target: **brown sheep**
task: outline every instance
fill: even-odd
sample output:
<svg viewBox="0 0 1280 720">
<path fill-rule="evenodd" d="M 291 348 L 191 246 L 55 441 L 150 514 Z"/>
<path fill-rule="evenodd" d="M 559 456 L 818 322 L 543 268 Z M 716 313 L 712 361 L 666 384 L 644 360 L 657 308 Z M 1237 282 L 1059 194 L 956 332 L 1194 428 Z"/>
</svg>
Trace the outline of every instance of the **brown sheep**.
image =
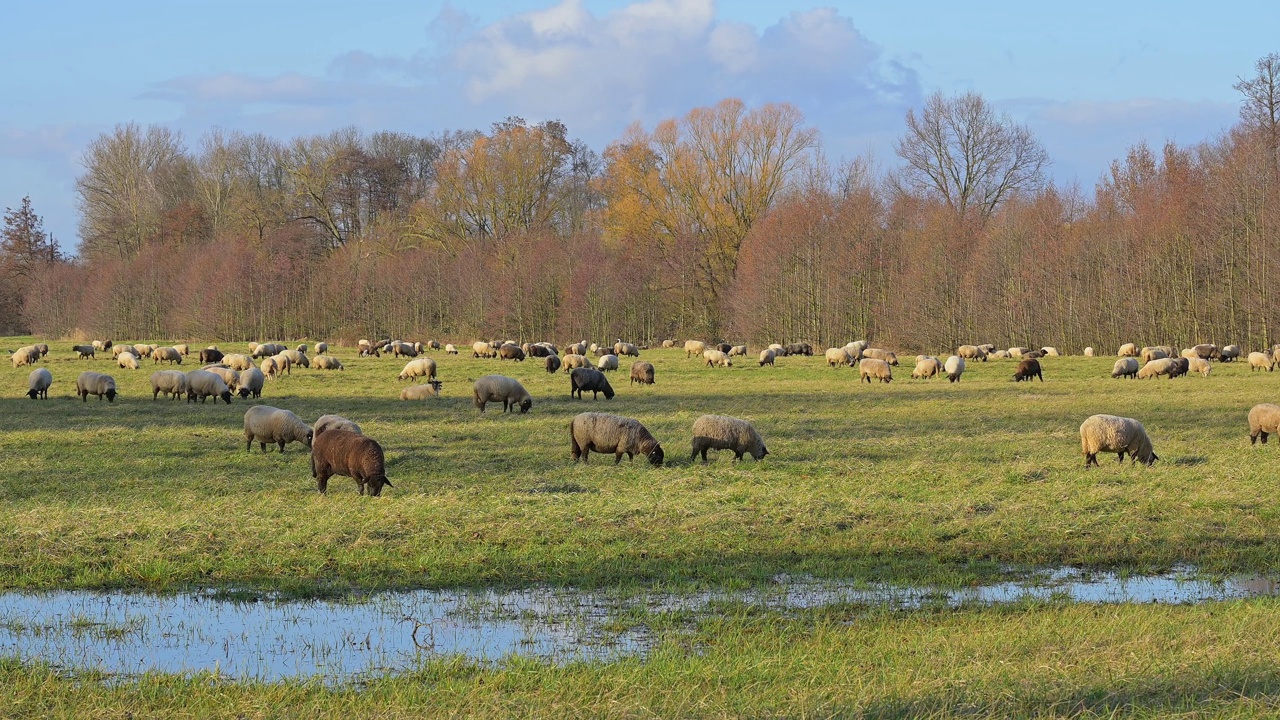
<svg viewBox="0 0 1280 720">
<path fill-rule="evenodd" d="M 362 434 L 342 429 L 327 429 L 313 436 L 311 457 L 312 473 L 317 482 L 317 488 L 320 493 L 326 493 L 328 480 L 333 475 L 352 477 L 356 482 L 360 496 L 364 495 L 367 486 L 370 496 L 379 496 L 383 487 L 394 487 L 386 475 L 384 451 L 377 442 Z"/>
<path fill-rule="evenodd" d="M 1037 376 L 1043 383 L 1043 378 L 1041 366 L 1037 358 L 1025 358 L 1019 362 L 1013 377 L 1015 382 L 1024 380 L 1028 381 Z"/>
</svg>

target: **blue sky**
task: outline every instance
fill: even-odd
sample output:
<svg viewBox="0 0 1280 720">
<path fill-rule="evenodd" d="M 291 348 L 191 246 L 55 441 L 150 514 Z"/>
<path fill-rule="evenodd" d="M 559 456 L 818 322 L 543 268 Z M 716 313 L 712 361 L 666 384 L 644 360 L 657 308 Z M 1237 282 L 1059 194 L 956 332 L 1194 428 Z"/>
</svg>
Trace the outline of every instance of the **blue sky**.
<svg viewBox="0 0 1280 720">
<path fill-rule="evenodd" d="M 752 103 L 791 101 L 820 132 L 830 159 L 869 154 L 883 167 L 895 164 L 892 148 L 906 110 L 934 91 L 975 91 L 1032 128 L 1052 157 L 1054 178 L 1090 189 L 1113 159 L 1137 142 L 1192 144 L 1211 139 L 1234 123 L 1239 105 L 1232 84 L 1266 53 L 1280 51 L 1280 3 L 1093 2 L 1054 5 L 1030 3 L 736 1 L 690 0 L 510 0 L 487 2 L 403 1 L 215 2 L 69 0 L 7 7 L 0 37 L 0 206 L 15 207 L 26 194 L 65 248 L 77 244 L 74 184 L 82 152 L 90 139 L 122 122 L 157 123 L 179 129 L 193 148 L 204 131 L 216 126 L 290 137 L 354 125 L 368 132 L 387 129 L 426 134 L 485 127 L 509 115 L 564 121 L 571 133 L 601 150 L 635 121 L 647 126 L 732 95 Z"/>
</svg>

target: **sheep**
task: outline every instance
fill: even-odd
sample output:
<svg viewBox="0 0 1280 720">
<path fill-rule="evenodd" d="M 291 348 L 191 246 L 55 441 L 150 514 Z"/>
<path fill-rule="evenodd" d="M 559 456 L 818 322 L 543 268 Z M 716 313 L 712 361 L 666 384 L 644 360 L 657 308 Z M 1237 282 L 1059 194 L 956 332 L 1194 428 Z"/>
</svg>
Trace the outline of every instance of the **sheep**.
<svg viewBox="0 0 1280 720">
<path fill-rule="evenodd" d="M 345 369 L 341 361 L 335 357 L 328 354 L 323 356 L 317 356 L 314 362 L 317 370 L 343 370 Z"/>
<path fill-rule="evenodd" d="M 83 402 L 87 402 L 88 394 L 97 395 L 99 403 L 105 395 L 109 403 L 113 403 L 117 393 L 115 382 L 111 376 L 91 371 L 85 371 L 78 376 L 76 381 L 77 395 L 81 397 Z"/>
<path fill-rule="evenodd" d="M 1045 356 L 1041 351 L 1035 350 L 1027 351 L 1022 353 L 1020 357 L 1022 359 L 1039 359 Z"/>
<path fill-rule="evenodd" d="M 429 381 L 436 378 L 437 372 L 437 365 L 435 361 L 429 358 L 418 358 L 407 363 L 398 376 L 398 380 L 411 380 L 420 377 L 424 377 Z"/>
<path fill-rule="evenodd" d="M 286 445 L 291 442 L 298 442 L 311 449 L 314 435 L 312 428 L 291 411 L 263 405 L 250 407 L 244 414 L 244 434 L 246 438 L 246 452 L 251 452 L 252 442 L 259 442 L 262 452 L 267 452 L 267 445 L 270 443 L 279 445 L 279 450 L 282 454 Z"/>
<path fill-rule="evenodd" d="M 556 372 L 560 369 L 562 362 L 558 355 L 552 355 L 545 356 L 544 365 L 546 372 L 552 374 Z"/>
<path fill-rule="evenodd" d="M 1118 358 L 1113 367 L 1111 378 L 1127 377 L 1131 379 L 1136 378 L 1139 372 L 1139 361 L 1134 357 L 1127 356 Z"/>
<path fill-rule="evenodd" d="M 864 340 L 848 342 L 843 348 L 856 360 L 860 360 L 862 354 L 869 346 L 869 342 Z"/>
<path fill-rule="evenodd" d="M 150 384 L 153 390 L 153 401 L 157 399 L 159 394 L 163 392 L 167 398 L 178 399 L 188 393 L 187 375 L 181 371 L 171 370 L 159 370 L 152 373 L 150 377 Z"/>
<path fill-rule="evenodd" d="M 1168 358 L 1174 353 L 1168 353 L 1162 348 L 1148 346 L 1143 348 L 1140 353 L 1141 360 L 1145 363 L 1149 363 L 1153 360 Z"/>
<path fill-rule="evenodd" d="M 113 360 L 121 353 L 126 351 L 131 352 L 133 351 L 133 346 L 125 344 L 123 345 L 117 345 L 111 349 Z"/>
<path fill-rule="evenodd" d="M 1275 363 L 1274 357 L 1269 353 L 1253 351 L 1248 354 L 1247 359 L 1250 366 L 1251 372 L 1255 370 L 1264 369 L 1268 371 L 1274 371 Z"/>
<path fill-rule="evenodd" d="M 257 352 L 258 346 L 259 348 L 259 343 L 252 341 L 246 344 L 251 355 Z"/>
<path fill-rule="evenodd" d="M 590 361 L 586 356 L 578 354 L 568 354 L 563 359 L 562 365 L 566 373 L 570 373 L 573 369 L 580 368 L 590 368 L 594 367 Z"/>
<path fill-rule="evenodd" d="M 415 352 L 421 354 L 425 351 L 426 347 L 423 343 L 419 341 L 415 341 L 412 345 Z"/>
<path fill-rule="evenodd" d="M 707 349 L 707 346 L 705 342 L 693 340 L 689 340 L 684 343 L 684 348 L 687 358 L 703 355 Z"/>
<path fill-rule="evenodd" d="M 1183 358 L 1198 358 L 1199 356 L 1198 352 L 1193 348 L 1189 348 L 1181 351 L 1179 356 Z"/>
<path fill-rule="evenodd" d="M 78 353 L 77 359 L 93 359 L 95 355 L 96 349 L 93 345 L 89 344 L 90 345 L 73 345 L 72 350 Z"/>
<path fill-rule="evenodd" d="M 962 345 L 957 348 L 956 355 L 962 359 L 978 359 L 985 363 L 988 359 L 987 352 L 983 349 L 975 345 Z"/>
<path fill-rule="evenodd" d="M 520 346 L 526 357 L 544 358 L 552 354 L 550 348 L 540 343 L 526 343 Z"/>
<path fill-rule="evenodd" d="M 317 419 L 313 426 L 313 435 L 318 436 L 326 430 L 339 429 L 359 434 L 363 433 L 358 424 L 344 417 L 337 415 L 329 414 L 324 415 Z"/>
<path fill-rule="evenodd" d="M 30 373 L 28 377 L 28 383 L 29 389 L 27 393 L 28 397 L 32 399 L 42 398 L 48 400 L 48 391 L 53 381 L 53 377 L 50 371 L 45 368 L 37 368 Z"/>
<path fill-rule="evenodd" d="M 988 353 L 988 358 L 1004 359 L 1008 359 L 1012 357 L 1007 350 L 1001 349 Z"/>
<path fill-rule="evenodd" d="M 260 371 L 264 376 L 264 378 L 273 379 L 280 373 L 281 369 L 277 361 L 274 357 L 269 357 L 261 360 Z"/>
<path fill-rule="evenodd" d="M 135 344 L 133 347 L 133 353 L 139 360 L 149 358 L 155 348 L 155 346 L 147 344 Z"/>
<path fill-rule="evenodd" d="M 315 355 L 322 355 L 329 351 L 329 347 L 328 343 L 324 342 L 318 342 L 315 346 Z"/>
<path fill-rule="evenodd" d="M 1097 456 L 1098 452 L 1117 452 L 1119 461 L 1123 463 L 1125 452 L 1129 453 L 1134 463 L 1141 462 L 1149 466 L 1154 464 L 1160 458 L 1154 453 L 1151 441 L 1140 421 L 1134 419 L 1102 414 L 1097 414 L 1086 419 L 1080 427 L 1082 451 L 1086 459 L 1086 469 L 1093 465 L 1098 465 Z"/>
<path fill-rule="evenodd" d="M 322 433 L 316 431 L 312 444 L 311 459 L 312 475 L 316 480 L 318 492 L 327 494 L 328 479 L 335 475 L 351 477 L 356 481 L 359 495 L 363 496 L 367 490 L 370 497 L 378 497 L 384 487 L 395 487 L 386 476 L 384 451 L 376 441 L 358 432 L 337 428 L 331 428 Z"/>
<path fill-rule="evenodd" d="M 527 413 L 532 405 L 532 398 L 524 387 L 516 379 L 499 375 L 486 375 L 476 380 L 474 386 L 474 402 L 482 414 L 488 401 L 502 401 L 504 414 L 509 409 L 513 411 L 518 406 L 521 414 Z"/>
<path fill-rule="evenodd" d="M 589 349 L 585 341 L 574 343 L 567 346 L 565 352 L 566 355 L 573 354 L 581 355 L 585 357 L 588 353 Z"/>
<path fill-rule="evenodd" d="M 615 465 L 619 464 L 623 455 L 627 455 L 629 460 L 638 454 L 647 457 L 651 465 L 661 466 L 666 454 L 651 433 L 638 420 L 602 413 L 589 412 L 576 415 L 570 422 L 571 455 L 574 462 L 579 461 L 588 462 L 590 452 L 615 453 Z"/>
<path fill-rule="evenodd" d="M 371 355 L 376 357 L 380 357 L 380 350 L 372 345 L 367 339 L 359 339 L 357 345 L 359 356 L 364 357 Z"/>
<path fill-rule="evenodd" d="M 292 360 L 288 355 L 282 354 L 272 355 L 270 359 L 275 362 L 277 369 L 277 375 L 281 372 L 291 375 Z"/>
<path fill-rule="evenodd" d="M 1209 360 L 1220 358 L 1220 352 L 1217 346 L 1211 343 L 1196 344 L 1192 349 L 1200 359 Z"/>
<path fill-rule="evenodd" d="M 1120 346 L 1117 355 L 1120 357 L 1136 357 L 1139 355 L 1139 351 L 1134 343 L 1125 343 Z"/>
<path fill-rule="evenodd" d="M 671 349 L 675 348 L 676 344 L 675 340 L 668 339 L 662 341 L 661 346 L 664 349 Z"/>
<path fill-rule="evenodd" d="M 1209 377 L 1212 369 L 1212 363 L 1208 360 L 1200 358 L 1191 358 L 1187 360 L 1189 364 L 1188 371 L 1198 373 L 1205 377 Z"/>
<path fill-rule="evenodd" d="M 153 360 L 153 364 L 158 364 L 162 362 L 168 362 L 172 364 L 182 364 L 182 354 L 177 348 L 171 347 L 160 347 L 154 349 L 151 354 Z"/>
<path fill-rule="evenodd" d="M 1007 352 L 1011 358 L 1016 359 L 1020 359 L 1024 353 L 1028 352 L 1030 348 L 1018 346 L 1009 348 Z"/>
<path fill-rule="evenodd" d="M 712 349 L 728 354 L 728 352 L 734 347 L 729 343 L 722 342 L 714 345 Z"/>
<path fill-rule="evenodd" d="M 185 357 L 189 355 L 189 344 L 185 343 L 180 343 L 173 346 L 181 355 Z"/>
<path fill-rule="evenodd" d="M 576 368 L 571 374 L 571 398 L 582 399 L 582 391 L 593 391 L 593 399 L 598 399 L 599 393 L 603 393 L 608 401 L 616 394 L 604 374 L 598 370 L 589 368 Z"/>
<path fill-rule="evenodd" d="M 950 382 L 954 383 L 959 381 L 965 369 L 965 359 L 957 355 L 951 355 L 946 361 L 944 365 L 945 374 Z"/>
<path fill-rule="evenodd" d="M 632 363 L 630 370 L 630 380 L 632 384 L 636 383 L 650 385 L 655 384 L 655 370 L 653 365 L 646 361 L 640 361 L 638 360 Z"/>
<path fill-rule="evenodd" d="M 1171 358 L 1173 361 L 1173 369 L 1169 375 L 1171 379 L 1188 374 L 1190 367 L 1190 359 L 1184 358 Z"/>
<path fill-rule="evenodd" d="M 15 368 L 32 365 L 40 361 L 41 357 L 40 352 L 35 346 L 25 346 L 13 352 L 11 356 L 11 362 Z"/>
<path fill-rule="evenodd" d="M 759 353 L 759 366 L 763 367 L 764 365 L 775 366 L 775 362 L 777 353 L 774 349 L 766 348 Z"/>
<path fill-rule="evenodd" d="M 842 365 L 852 366 L 853 361 L 848 352 L 843 348 L 828 348 L 824 354 L 826 362 L 830 368 L 836 368 Z"/>
<path fill-rule="evenodd" d="M 750 455 L 757 461 L 770 454 L 760 436 L 750 423 L 740 419 L 721 415 L 703 415 L 694 422 L 693 430 L 691 462 L 701 453 L 703 463 L 708 462 L 707 451 L 711 449 L 719 450 L 728 449 L 734 452 L 736 461 L 741 461 L 745 453 Z"/>
<path fill-rule="evenodd" d="M 490 347 L 489 343 L 482 341 L 477 341 L 472 344 L 473 354 L 473 358 L 490 358 L 494 357 L 494 348 Z"/>
<path fill-rule="evenodd" d="M 892 381 L 892 372 L 890 366 L 886 361 L 875 358 L 864 358 L 859 364 L 860 380 L 864 380 L 870 384 L 873 377 L 880 379 L 883 383 L 888 383 Z"/>
<path fill-rule="evenodd" d="M 620 365 L 618 356 L 613 354 L 605 354 L 598 359 L 597 366 L 601 372 L 614 371 L 618 370 Z"/>
<path fill-rule="evenodd" d="M 498 358 L 501 360 L 510 360 L 522 362 L 526 359 L 526 353 L 522 348 L 516 345 L 508 344 L 503 344 L 498 351 Z"/>
<path fill-rule="evenodd" d="M 284 350 L 281 354 L 288 358 L 290 362 L 290 366 L 299 366 L 305 368 L 310 368 L 310 362 L 307 356 L 302 352 L 295 350 Z"/>
<path fill-rule="evenodd" d="M 305 354 L 308 352 L 308 348 L 307 344 L 303 343 L 296 346 L 295 350 L 300 353 Z"/>
<path fill-rule="evenodd" d="M 101 351 L 110 350 L 113 346 L 113 342 L 110 340 L 103 341 L 97 340 L 93 340 L 91 343 L 97 351 Z"/>
<path fill-rule="evenodd" d="M 255 365 L 252 358 L 245 354 L 233 353 L 228 353 L 223 356 L 221 362 L 231 369 L 238 371 L 243 371 L 256 366 Z"/>
<path fill-rule="evenodd" d="M 785 350 L 784 346 L 778 343 L 772 343 L 768 345 L 767 349 L 774 350 L 777 355 L 785 356 Z"/>
<path fill-rule="evenodd" d="M 1041 352 L 1043 356 L 1052 357 L 1058 357 L 1062 355 L 1056 347 L 1047 346 L 1041 348 Z"/>
<path fill-rule="evenodd" d="M 990 343 L 982 344 L 976 346 L 984 352 L 989 356 L 996 351 L 995 345 Z"/>
<path fill-rule="evenodd" d="M 135 370 L 139 369 L 138 357 L 132 353 L 127 351 L 122 351 L 116 358 L 118 366 L 123 369 L 131 369 Z"/>
<path fill-rule="evenodd" d="M 614 344 L 613 350 L 615 355 L 620 356 L 624 356 L 639 357 L 639 350 L 635 344 L 619 341 Z"/>
<path fill-rule="evenodd" d="M 224 359 L 225 354 L 221 351 L 214 348 L 206 348 L 199 351 L 198 356 L 200 364 L 206 364 L 220 362 Z M 254 358 L 258 357 L 255 351 Z M 263 346 L 259 346 L 260 351 Z"/>
<path fill-rule="evenodd" d="M 210 370 L 201 370 L 193 370 L 187 373 L 187 403 L 193 403 L 198 397 L 203 404 L 209 396 L 214 396 L 216 405 L 219 397 L 228 405 L 231 403 L 232 392 L 222 377 Z"/>
<path fill-rule="evenodd" d="M 1265 446 L 1270 434 L 1280 433 L 1280 405 L 1269 403 L 1261 403 L 1252 407 L 1248 414 L 1251 445 L 1255 444 L 1260 439 Z"/>
<path fill-rule="evenodd" d="M 731 367 L 732 363 L 727 354 L 718 350 L 707 350 L 703 353 L 707 367 Z"/>
<path fill-rule="evenodd" d="M 1083 349 L 1083 355 L 1090 358 L 1095 357 L 1095 352 L 1093 347 L 1088 346 Z"/>
<path fill-rule="evenodd" d="M 426 348 L 437 350 L 441 350 L 441 342 L 434 340 L 430 340 L 425 344 Z"/>
<path fill-rule="evenodd" d="M 240 377 L 238 372 L 222 365 L 210 365 L 202 368 L 201 369 L 215 374 L 222 378 L 224 382 L 232 393 L 237 393 L 239 390 Z"/>
<path fill-rule="evenodd" d="M 1024 358 L 1019 363 L 1014 374 L 1013 378 L 1016 383 L 1024 380 L 1030 382 L 1033 377 L 1038 377 L 1041 382 L 1043 382 L 1043 376 L 1041 366 L 1037 359 L 1033 358 Z"/>
<path fill-rule="evenodd" d="M 1229 344 L 1222 347 L 1220 351 L 1220 362 L 1232 362 L 1238 359 L 1241 354 L 1241 348 L 1237 345 Z"/>
<path fill-rule="evenodd" d="M 943 370 L 942 365 L 937 358 L 929 356 L 921 356 L 917 361 L 916 365 L 911 375 L 912 379 L 929 379 L 941 374 Z"/>
<path fill-rule="evenodd" d="M 728 354 L 731 357 L 746 357 L 748 353 L 746 344 L 740 345 L 732 346 Z"/>
<path fill-rule="evenodd" d="M 812 346 L 808 343 L 803 342 L 788 344 L 786 347 L 788 355 L 799 355 L 812 356 L 813 352 Z"/>
<path fill-rule="evenodd" d="M 402 390 L 400 394 L 400 400 L 425 400 L 432 397 L 439 397 L 442 384 L 440 380 L 432 380 L 421 384 L 412 384 Z"/>
<path fill-rule="evenodd" d="M 895 366 L 899 364 L 898 358 L 894 352 L 877 348 L 868 348 L 863 351 L 863 356 L 867 358 L 878 359 L 883 361 L 890 365 Z"/>
<path fill-rule="evenodd" d="M 241 371 L 239 379 L 239 393 L 243 399 L 250 396 L 256 399 L 260 398 L 264 383 L 265 377 L 263 372 L 258 368 L 252 367 L 246 370 Z"/>
<path fill-rule="evenodd" d="M 445 353 L 451 355 L 458 355 L 458 350 L 456 346 L 452 344 L 445 344 Z"/>
<path fill-rule="evenodd" d="M 1177 365 L 1173 359 L 1165 357 L 1152 360 L 1143 365 L 1137 375 L 1138 379 L 1154 378 L 1163 375 L 1169 375 L 1170 379 L 1176 377 Z"/>
<path fill-rule="evenodd" d="M 394 341 L 387 345 L 385 349 L 392 353 L 393 357 L 415 357 L 419 354 L 415 346 L 404 342 Z"/>
</svg>

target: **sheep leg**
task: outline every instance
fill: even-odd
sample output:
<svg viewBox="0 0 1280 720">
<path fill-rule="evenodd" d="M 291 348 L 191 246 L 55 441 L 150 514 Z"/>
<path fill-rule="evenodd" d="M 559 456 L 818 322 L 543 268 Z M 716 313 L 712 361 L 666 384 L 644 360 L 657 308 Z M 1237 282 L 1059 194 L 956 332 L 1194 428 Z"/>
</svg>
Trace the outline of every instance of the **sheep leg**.
<svg viewBox="0 0 1280 720">
<path fill-rule="evenodd" d="M 1124 460 L 1126 452 L 1127 451 L 1121 450 L 1118 454 L 1118 463 L 1122 464 Z"/>
<path fill-rule="evenodd" d="M 1092 465 L 1098 465 L 1096 453 L 1086 453 L 1086 470 Z"/>
<path fill-rule="evenodd" d="M 330 474 L 328 466 L 323 467 L 319 468 L 319 473 L 316 477 L 318 491 L 322 494 L 327 494 L 327 485 Z"/>
<path fill-rule="evenodd" d="M 623 454 L 622 452 L 617 452 L 615 458 L 615 465 L 619 465 Z"/>
</svg>

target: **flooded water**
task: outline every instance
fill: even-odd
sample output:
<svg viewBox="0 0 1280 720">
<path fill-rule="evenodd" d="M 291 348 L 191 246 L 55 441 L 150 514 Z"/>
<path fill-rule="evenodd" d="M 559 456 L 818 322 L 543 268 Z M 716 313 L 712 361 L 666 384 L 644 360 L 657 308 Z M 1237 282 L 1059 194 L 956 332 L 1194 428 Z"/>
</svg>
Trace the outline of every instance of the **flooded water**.
<svg viewBox="0 0 1280 720">
<path fill-rule="evenodd" d="M 613 622 L 630 610 L 712 612 L 714 603 L 737 602 L 783 611 L 851 602 L 906 609 L 929 605 L 954 606 L 1048 600 L 1094 603 L 1196 603 L 1276 595 L 1276 582 L 1256 576 L 1209 583 L 1186 568 L 1158 576 L 1127 577 L 1069 569 L 1040 572 L 1023 581 L 954 590 L 817 581 L 778 576 L 774 587 L 764 590 L 710 592 L 693 594 L 654 593 L 612 596 L 607 593 L 544 588 L 518 591 L 420 591 L 378 594 L 345 601 L 224 600 L 202 593 L 163 596 L 123 593 L 60 592 L 0 594 L 0 656 L 47 662 L 69 671 L 89 669 L 126 677 L 148 671 L 175 673 L 211 671 L 239 681 L 318 677 L 328 682 L 349 682 L 407 670 L 426 657 L 458 655 L 486 662 L 516 655 L 562 663 L 577 660 L 606 660 L 645 653 L 654 642 L 642 625 Z"/>
</svg>

